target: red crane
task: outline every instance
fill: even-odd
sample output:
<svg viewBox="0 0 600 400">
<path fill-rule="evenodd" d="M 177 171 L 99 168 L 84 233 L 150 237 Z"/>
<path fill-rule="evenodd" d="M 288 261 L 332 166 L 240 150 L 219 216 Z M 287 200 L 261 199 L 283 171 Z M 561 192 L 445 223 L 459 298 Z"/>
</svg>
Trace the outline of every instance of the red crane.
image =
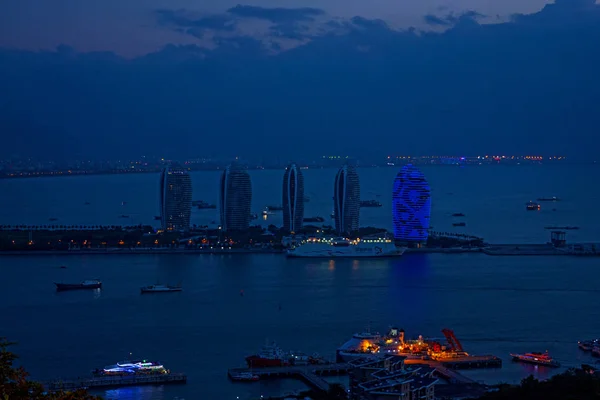
<svg viewBox="0 0 600 400">
<path fill-rule="evenodd" d="M 463 348 L 460 342 L 456 337 L 453 331 L 449 329 L 445 328 L 442 332 L 446 338 L 452 350 L 459 352 L 464 352 Z"/>
</svg>

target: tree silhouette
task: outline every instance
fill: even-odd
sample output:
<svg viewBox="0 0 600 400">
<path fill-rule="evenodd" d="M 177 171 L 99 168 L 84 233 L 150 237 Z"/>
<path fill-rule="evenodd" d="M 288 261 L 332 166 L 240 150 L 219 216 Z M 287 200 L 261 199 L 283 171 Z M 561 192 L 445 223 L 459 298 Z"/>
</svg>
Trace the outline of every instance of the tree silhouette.
<svg viewBox="0 0 600 400">
<path fill-rule="evenodd" d="M 28 380 L 28 374 L 23 367 L 15 368 L 12 363 L 19 357 L 15 354 L 8 351 L 8 347 L 15 344 L 0 337 L 0 399 L 7 399 L 49 400 L 101 400 L 100 397 L 90 395 L 84 390 L 78 390 L 70 392 L 65 392 L 47 393 L 40 383 Z"/>
</svg>

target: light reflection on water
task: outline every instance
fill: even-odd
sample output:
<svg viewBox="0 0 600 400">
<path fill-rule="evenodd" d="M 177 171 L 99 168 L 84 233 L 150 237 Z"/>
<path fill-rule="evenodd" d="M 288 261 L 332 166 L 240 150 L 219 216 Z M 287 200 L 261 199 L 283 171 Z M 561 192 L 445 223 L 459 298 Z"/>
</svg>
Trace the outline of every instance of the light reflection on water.
<svg viewBox="0 0 600 400">
<path fill-rule="evenodd" d="M 126 387 L 98 392 L 104 399 L 109 400 L 137 399 L 144 400 L 160 400 L 165 399 L 164 386 L 139 386 L 135 387 Z"/>
</svg>

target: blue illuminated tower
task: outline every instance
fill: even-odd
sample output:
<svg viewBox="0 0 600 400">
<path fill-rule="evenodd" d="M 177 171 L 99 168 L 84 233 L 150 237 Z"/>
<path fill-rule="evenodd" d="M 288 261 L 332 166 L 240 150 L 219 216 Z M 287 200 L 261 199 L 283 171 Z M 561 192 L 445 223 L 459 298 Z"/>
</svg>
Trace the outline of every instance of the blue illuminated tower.
<svg viewBox="0 0 600 400">
<path fill-rule="evenodd" d="M 410 164 L 402 168 L 395 178 L 392 197 L 394 233 L 395 239 L 401 241 L 409 243 L 421 243 L 427 240 L 430 221 L 431 204 L 430 189 L 427 181 L 421 171 Z"/>
</svg>

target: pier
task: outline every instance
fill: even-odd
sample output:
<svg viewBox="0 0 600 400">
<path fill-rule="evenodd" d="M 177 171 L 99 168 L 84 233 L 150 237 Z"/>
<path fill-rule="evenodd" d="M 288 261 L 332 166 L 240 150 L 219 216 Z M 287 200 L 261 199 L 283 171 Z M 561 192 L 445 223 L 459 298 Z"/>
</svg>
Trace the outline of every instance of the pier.
<svg viewBox="0 0 600 400">
<path fill-rule="evenodd" d="M 325 392 L 329 389 L 329 383 L 320 377 L 323 376 L 335 376 L 344 375 L 348 373 L 350 369 L 350 365 L 345 363 L 339 363 L 335 364 L 317 365 L 295 366 L 269 367 L 261 368 L 238 368 L 228 370 L 228 376 L 243 373 L 248 373 L 259 376 L 262 379 L 269 379 L 286 377 L 298 379 L 307 384 L 310 388 Z"/>
<path fill-rule="evenodd" d="M 49 391 L 66 390 L 75 390 L 83 388 L 91 389 L 113 387 L 145 385 L 158 385 L 176 383 L 182 384 L 187 382 L 187 375 L 180 373 L 171 373 L 167 374 L 139 375 L 110 376 L 83 378 L 68 380 L 56 380 L 43 384 Z"/>
</svg>

